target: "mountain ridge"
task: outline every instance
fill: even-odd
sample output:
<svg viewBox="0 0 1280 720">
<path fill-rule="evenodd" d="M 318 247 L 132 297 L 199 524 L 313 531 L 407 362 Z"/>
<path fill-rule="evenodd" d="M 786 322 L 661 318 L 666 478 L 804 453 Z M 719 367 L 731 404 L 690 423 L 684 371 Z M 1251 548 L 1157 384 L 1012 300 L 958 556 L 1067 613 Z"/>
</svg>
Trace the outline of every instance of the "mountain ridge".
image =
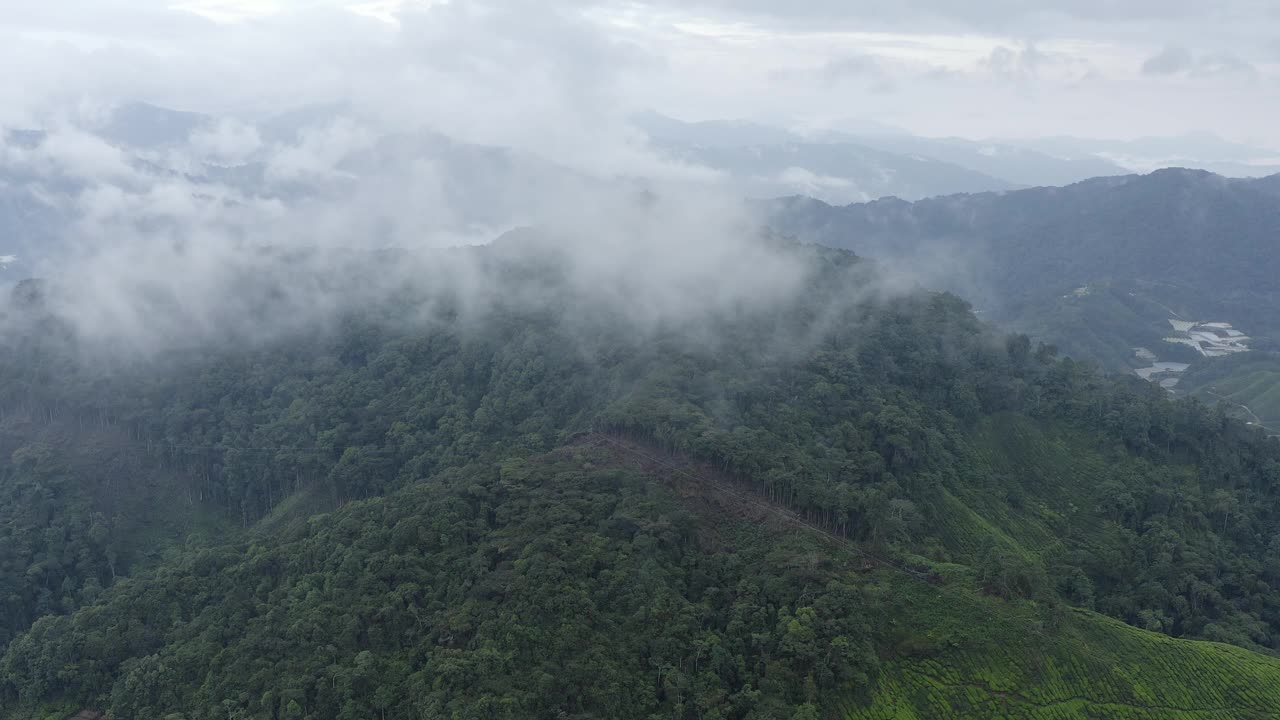
<svg viewBox="0 0 1280 720">
<path fill-rule="evenodd" d="M 1170 168 L 1143 175 L 1091 179 L 1061 188 L 1034 188 L 998 193 L 954 195 L 911 202 L 895 199 L 836 206 L 795 197 L 757 205 L 763 218 L 781 232 L 809 241 L 850 249 L 920 276 L 926 284 L 956 291 L 1005 327 L 1033 334 L 1113 370 L 1139 367 L 1133 347 L 1160 349 L 1170 359 L 1183 359 L 1162 340 L 1169 334 L 1169 317 L 1235 322 L 1267 346 L 1280 336 L 1280 327 L 1265 309 L 1280 297 L 1273 228 L 1280 227 L 1280 209 L 1274 201 L 1278 176 L 1256 179 L 1228 179 L 1202 170 Z M 1124 326 L 1106 327 L 1113 319 L 1072 319 L 1088 313 L 1095 318 L 1119 318 L 1134 311 L 1121 306 L 1137 302 L 1143 305 Z"/>
</svg>

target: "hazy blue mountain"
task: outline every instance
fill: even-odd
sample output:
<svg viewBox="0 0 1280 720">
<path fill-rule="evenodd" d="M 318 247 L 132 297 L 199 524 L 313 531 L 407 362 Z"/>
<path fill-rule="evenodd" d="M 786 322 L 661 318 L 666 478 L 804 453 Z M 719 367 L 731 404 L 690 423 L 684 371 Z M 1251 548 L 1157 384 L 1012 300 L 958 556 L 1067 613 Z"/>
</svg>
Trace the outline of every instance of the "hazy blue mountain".
<svg viewBox="0 0 1280 720">
<path fill-rule="evenodd" d="M 838 204 L 892 195 L 911 200 L 931 195 L 1007 189 L 1015 187 L 1066 185 L 1096 177 L 1143 173 L 1166 167 L 1200 168 L 1229 177 L 1262 177 L 1280 172 L 1280 154 L 1260 147 L 1224 140 L 1208 133 L 1120 140 L 1055 137 L 1011 140 L 918 137 L 901 130 L 860 123 L 861 129 L 800 132 L 742 120 L 684 122 L 652 112 L 636 115 L 632 122 L 661 148 L 683 160 L 702 163 L 729 174 L 756 195 L 779 194 L 787 189 Z M 785 180 L 780 174 L 792 166 L 809 172 L 792 172 Z M 787 165 L 791 158 L 810 165 Z"/>
<path fill-rule="evenodd" d="M 1061 185 L 1097 176 L 1125 174 L 1128 170 L 1103 158 L 1084 154 L 1066 158 L 1007 143 L 970 141 L 956 138 L 924 138 L 887 128 L 854 133 L 829 130 L 803 133 L 746 121 L 719 120 L 687 123 L 652 112 L 635 116 L 632 121 L 663 152 L 682 161 L 707 166 L 725 173 L 748 194 L 762 196 L 802 193 L 838 204 L 893 196 L 910 199 L 954 193 L 1005 190 L 1021 186 Z"/>
<path fill-rule="evenodd" d="M 27 188 L 8 182 L 0 172 L 0 257 L 5 259 L 0 264 L 0 286 L 5 286 L 31 275 L 35 266 L 35 261 L 56 238 L 66 220 L 59 210 Z"/>
<path fill-rule="evenodd" d="M 651 112 L 635 117 L 634 124 L 648 135 L 653 148 L 670 159 L 716 170 L 741 193 L 754 197 L 776 197 L 802 193 L 834 203 L 861 201 L 890 196 L 914 199 L 949 193 L 1005 190 L 1015 188 L 1016 184 L 974 169 L 920 154 L 890 151 L 871 144 L 838 139 L 809 139 L 784 129 L 743 121 L 713 121 L 686 123 Z"/>
<path fill-rule="evenodd" d="M 223 119 L 135 102 L 113 110 L 106 122 L 77 128 L 115 148 L 99 150 L 101 161 L 114 168 L 104 175 L 98 167 L 69 165 L 56 157 L 58 149 L 41 147 L 61 130 L 11 129 L 0 135 L 15 161 L 0 167 L 0 257 L 18 256 L 0 271 L 0 282 L 29 276 L 45 260 L 65 250 L 74 238 L 96 242 L 94 235 L 118 230 L 77 223 L 91 207 L 106 202 L 131 202 L 150 209 L 149 195 L 191 200 L 154 206 L 158 216 L 143 219 L 134 212 L 111 217 L 147 233 L 161 226 L 179 236 L 204 232 L 182 224 L 217 218 L 212 236 L 260 237 L 274 243 L 273 227 L 297 227 L 322 216 L 343 220 L 342 228 L 323 225 L 316 231 L 359 236 L 327 240 L 359 243 L 474 242 L 526 221 L 557 197 L 575 197 L 608 180 L 592 179 L 530 153 L 459 142 L 428 130 L 380 135 L 340 105 L 308 107 L 255 122 L 237 118 L 237 132 L 249 134 L 248 150 L 231 160 L 204 154 L 193 133 L 216 130 Z"/>
<path fill-rule="evenodd" d="M 187 141 L 193 130 L 212 122 L 212 117 L 203 114 L 169 109 L 146 103 L 137 102 L 124 104 L 114 109 L 106 121 L 97 131 L 101 137 L 116 144 L 144 148 L 181 144 Z"/>
<path fill-rule="evenodd" d="M 1272 309 L 1280 305 L 1280 206 L 1275 195 L 1280 179 L 1232 180 L 1200 170 L 1168 169 L 1149 174 L 1095 179 L 1067 186 L 933 198 L 912 203 L 894 199 L 836 207 L 806 197 L 783 200 L 767 205 L 773 225 L 782 231 L 809 240 L 892 261 L 899 268 L 929 284 L 958 291 L 992 319 L 1035 333 L 1110 367 L 1138 366 L 1132 348 L 1159 342 L 1171 332 L 1168 319 L 1232 322 L 1264 347 L 1280 339 L 1280 323 Z M 1160 346 L 1161 356 L 1180 352 L 1177 348 Z"/>
<path fill-rule="evenodd" d="M 263 140 L 269 142 L 295 142 L 304 130 L 324 127 L 343 117 L 353 117 L 355 110 L 349 103 L 327 103 L 304 106 L 270 116 L 253 123 Z"/>
<path fill-rule="evenodd" d="M 785 129 L 743 120 L 717 120 L 686 122 L 651 111 L 634 114 L 631 118 L 632 124 L 652 138 L 675 144 L 700 147 L 733 148 L 746 146 L 788 144 L 804 140 L 801 136 Z"/>
<path fill-rule="evenodd" d="M 663 154 L 686 163 L 712 168 L 720 172 L 745 195 L 761 198 L 801 193 L 832 202 L 860 201 L 891 196 L 914 199 L 950 193 L 1007 190 L 1016 187 L 1011 183 L 970 169 L 924 157 L 898 154 L 849 143 L 817 143 L 801 142 L 735 147 L 686 145 L 658 140 L 655 145 Z"/>
<path fill-rule="evenodd" d="M 1280 153 L 1264 148 L 1225 140 L 1209 133 L 1192 133 L 1184 135 L 1165 137 L 1148 137 L 1126 140 L 1053 137 L 1014 141 L 1010 144 L 1073 161 L 1104 159 L 1137 172 L 1145 172 L 1172 166 L 1201 169 L 1230 177 L 1263 177 L 1280 172 Z"/>
<path fill-rule="evenodd" d="M 957 138 L 927 138 L 901 134 L 894 135 L 878 134 L 873 136 L 845 135 L 848 141 L 867 145 L 891 152 L 928 157 L 968 168 L 1024 186 L 1065 185 L 1093 177 L 1128 174 L 1131 170 L 1102 157 L 1085 154 L 1069 156 L 1057 156 L 1013 144 L 996 141 L 981 142 Z"/>
</svg>

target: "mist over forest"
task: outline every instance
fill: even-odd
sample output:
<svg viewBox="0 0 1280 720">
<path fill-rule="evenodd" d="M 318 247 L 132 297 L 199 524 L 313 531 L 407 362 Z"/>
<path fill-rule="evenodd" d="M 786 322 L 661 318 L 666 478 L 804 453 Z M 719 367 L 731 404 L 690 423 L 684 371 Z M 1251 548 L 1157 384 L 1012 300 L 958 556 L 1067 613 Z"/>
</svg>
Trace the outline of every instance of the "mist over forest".
<svg viewBox="0 0 1280 720">
<path fill-rule="evenodd" d="M 892 718 L 1273 718 L 1280 704 L 1280 144 L 1276 13 L 1256 3 L 956 3 L 387 0 L 0 3 L 0 720 L 437 720 L 888 720 Z"/>
</svg>

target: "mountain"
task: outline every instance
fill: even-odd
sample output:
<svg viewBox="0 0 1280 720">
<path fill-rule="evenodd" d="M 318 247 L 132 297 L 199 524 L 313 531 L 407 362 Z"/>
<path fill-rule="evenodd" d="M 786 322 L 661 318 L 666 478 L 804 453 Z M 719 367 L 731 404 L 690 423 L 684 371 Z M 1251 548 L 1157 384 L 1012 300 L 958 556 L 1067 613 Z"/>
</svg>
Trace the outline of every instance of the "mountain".
<svg viewBox="0 0 1280 720">
<path fill-rule="evenodd" d="M 63 717 L 82 710 L 117 717 L 737 718 L 1268 717 L 1280 701 L 1280 554 L 1280 445 L 1258 431 L 1132 378 L 1107 378 L 1022 336 L 1000 336 L 956 297 L 886 285 L 882 268 L 844 252 L 745 234 L 713 256 L 609 241 L 602 229 L 571 238 L 546 229 L 516 233 L 491 246 L 435 251 L 259 254 L 228 272 L 219 317 L 233 323 L 244 307 L 274 332 L 217 334 L 163 347 L 154 321 L 95 336 L 74 311 L 78 290 L 52 278 L 17 295 L 4 307 L 0 386 L 0 718 Z M 302 288 L 322 288 L 335 316 L 320 316 Z M 188 311 L 149 292 L 140 301 L 170 312 Z"/>
<path fill-rule="evenodd" d="M 840 203 L 893 196 L 911 199 L 950 193 L 1011 189 L 1014 184 L 969 168 L 917 154 L 904 154 L 883 149 L 870 143 L 809 140 L 785 130 L 747 122 L 721 121 L 687 123 L 651 113 L 636 116 L 632 122 L 649 137 L 652 149 L 674 161 L 713 169 L 722 174 L 726 183 L 752 198 L 805 194 Z"/>
<path fill-rule="evenodd" d="M 1184 167 L 1204 170 L 1230 177 L 1265 177 L 1280 172 L 1280 161 L 1275 150 L 1224 140 L 1211 134 L 1202 132 L 1168 137 L 1149 137 L 1126 140 L 1052 137 L 1010 141 L 1012 145 L 1041 152 L 1071 161 L 1109 161 L 1136 172 L 1147 172 L 1166 167 Z"/>
<path fill-rule="evenodd" d="M 799 132 L 753 122 L 720 120 L 684 122 L 649 111 L 632 116 L 633 125 L 648 136 L 658 148 L 680 160 L 719 169 L 755 196 L 805 194 L 835 204 L 867 201 L 890 195 L 911 201 L 929 196 L 1004 190 L 1017 187 L 1064 186 L 1093 178 L 1149 172 L 1171 166 L 1201 169 L 1231 177 L 1263 177 L 1280 173 L 1280 161 L 1274 151 L 1241 143 L 1229 142 L 1207 133 L 1119 140 L 1060 137 L 976 140 L 917 136 L 891 128 L 862 131 L 823 130 Z"/>
<path fill-rule="evenodd" d="M 1142 367 L 1133 349 L 1144 347 L 1171 361 L 1197 356 L 1163 339 L 1175 334 L 1169 320 L 1233 323 L 1262 350 L 1280 340 L 1280 326 L 1271 310 L 1280 300 L 1280 257 L 1275 250 L 1280 211 L 1275 192 L 1278 179 L 1231 180 L 1202 171 L 1171 168 L 1146 175 L 1094 179 L 1065 187 L 942 197 L 910 203 L 895 199 L 838 207 L 799 197 L 765 206 L 773 224 L 782 232 L 892 262 L 902 273 L 957 292 L 974 302 L 987 318 L 1044 338 L 1077 357 L 1095 360 L 1112 369 Z"/>
<path fill-rule="evenodd" d="M 186 142 L 194 130 L 214 124 L 214 118 L 200 113 L 175 110 L 140 102 L 131 102 L 112 109 L 102 124 L 95 129 L 97 134 L 113 144 L 139 148 L 153 148 L 180 145 Z"/>
<path fill-rule="evenodd" d="M 634 114 L 630 119 L 634 126 L 653 139 L 668 142 L 678 146 L 729 149 L 753 146 L 782 145 L 803 141 L 802 137 L 785 129 L 743 120 L 716 120 L 693 122 L 685 122 L 653 111 Z"/>
<path fill-rule="evenodd" d="M 905 134 L 865 136 L 836 134 L 827 136 L 866 145 L 882 150 L 912 156 L 922 156 L 963 167 L 1022 186 L 1052 186 L 1065 185 L 1096 177 L 1130 174 L 1132 170 L 1098 155 L 1083 153 L 1061 156 L 1007 142 L 994 141 L 982 142 L 956 138 L 924 138 Z"/>
<path fill-rule="evenodd" d="M 918 198 L 964 191 L 1006 190 L 1015 187 L 1010 183 L 969 169 L 920 156 L 902 155 L 855 144 L 795 142 L 775 145 L 755 145 L 738 147 L 688 146 L 659 141 L 653 144 L 657 151 L 674 161 L 713 169 L 724 175 L 727 183 L 748 197 L 765 198 L 801 193 L 836 202 L 845 202 L 891 196 Z"/>
<path fill-rule="evenodd" d="M 309 108 L 253 123 L 132 103 L 116 109 L 103 124 L 5 132 L 0 157 L 0 257 L 18 256 L 0 276 L 4 286 L 98 247 L 108 238 L 150 237 L 158 227 L 183 236 L 219 235 L 265 243 L 348 244 L 356 237 L 363 245 L 449 244 L 478 242 L 513 226 L 533 222 L 544 208 L 558 207 L 560 197 L 579 197 L 619 183 L 612 178 L 593 178 L 528 152 L 459 142 L 428 130 L 387 134 L 365 126 L 338 107 Z M 225 122 L 234 125 L 231 139 L 208 139 Z M 224 141 L 237 148 L 227 157 L 218 143 Z"/>
<path fill-rule="evenodd" d="M 1051 154 L 1018 144 L 998 141 L 980 142 L 954 138 L 925 138 L 898 131 L 855 133 L 827 130 L 804 134 L 747 121 L 707 121 L 686 123 L 653 112 L 635 115 L 631 121 L 661 150 L 682 161 L 706 165 L 745 185 L 745 191 L 756 196 L 806 194 L 837 203 L 893 196 L 911 200 L 935 195 L 1002 190 L 1023 186 L 1062 185 L 1098 176 L 1127 174 L 1130 170 L 1101 157 L 1081 152 Z"/>
<path fill-rule="evenodd" d="M 0 289 L 37 272 L 37 265 L 34 261 L 49 247 L 57 243 L 59 235 L 67 228 L 67 219 L 63 210 L 52 199 L 36 191 L 27 178 L 19 174 L 0 170 L 0 256 L 11 256 L 15 259 L 0 266 Z"/>
</svg>

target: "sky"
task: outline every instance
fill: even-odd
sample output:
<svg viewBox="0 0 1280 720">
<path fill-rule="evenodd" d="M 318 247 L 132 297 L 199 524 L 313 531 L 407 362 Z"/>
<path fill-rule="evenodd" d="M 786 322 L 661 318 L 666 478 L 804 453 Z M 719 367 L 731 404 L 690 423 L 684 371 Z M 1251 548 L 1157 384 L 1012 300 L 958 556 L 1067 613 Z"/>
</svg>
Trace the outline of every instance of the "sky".
<svg viewBox="0 0 1280 720">
<path fill-rule="evenodd" d="M 1280 4 L 1258 0 L 994 0 L 812 1 L 648 0 L 589 2 L 574 0 L 322 0 L 62 0 L 46 3 L 0 0 L 0 124 L 14 125 L 63 108 L 87 115 L 126 99 L 206 112 L 263 115 L 308 103 L 349 102 L 392 123 L 429 124 L 463 139 L 613 161 L 620 117 L 649 108 L 684 119 L 749 118 L 800 128 L 866 129 L 890 126 L 925 135 L 979 138 L 1068 135 L 1121 138 L 1209 131 L 1228 139 L 1279 148 Z"/>
<path fill-rule="evenodd" d="M 243 337 L 270 338 L 277 328 L 330 320 L 347 302 L 305 278 L 280 288 L 284 321 L 261 321 L 257 296 L 239 290 L 266 248 L 344 250 L 388 246 L 416 250 L 488 242 L 511 228 L 531 225 L 580 242 L 573 277 L 599 294 L 599 305 L 636 308 L 639 328 L 699 307 L 732 308 L 767 286 L 789 291 L 803 286 L 784 260 L 743 253 L 742 242 L 758 219 L 746 210 L 732 177 L 656 151 L 628 118 L 652 109 L 685 120 L 748 118 L 801 130 L 897 128 L 924 135 L 999 138 L 1067 135 L 1116 138 L 1208 132 L 1280 151 L 1280 100 L 1273 88 L 1280 71 L 1280 14 L 1256 0 L 1125 0 L 947 0 L 768 2 L 761 0 L 72 0 L 42 3 L 0 0 L 0 128 L 40 127 L 40 143 L 0 142 L 0 273 L 59 278 L 66 314 L 86 333 L 135 347 L 160 348 L 237 328 Z M 138 101 L 215 116 L 174 143 L 113 142 L 107 131 L 120 104 Z M 372 291 L 394 294 L 406 283 L 464 280 L 473 291 L 495 281 L 480 270 L 452 273 L 409 264 Z M 940 258 L 935 269 L 920 261 L 882 287 L 908 287 L 939 272 L 962 273 L 953 258 Z M 311 106 L 285 123 L 278 114 Z M 213 172 L 235 166 L 247 174 Z"/>
</svg>

